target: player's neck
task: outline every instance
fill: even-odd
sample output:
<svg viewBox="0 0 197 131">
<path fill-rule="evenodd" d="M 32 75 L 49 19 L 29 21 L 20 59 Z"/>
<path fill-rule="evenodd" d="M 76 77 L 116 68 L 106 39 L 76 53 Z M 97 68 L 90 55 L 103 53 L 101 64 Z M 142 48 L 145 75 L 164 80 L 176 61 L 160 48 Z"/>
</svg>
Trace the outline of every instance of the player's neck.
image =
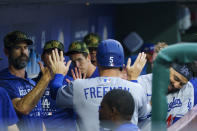
<svg viewBox="0 0 197 131">
<path fill-rule="evenodd" d="M 115 122 L 116 126 L 116 128 L 124 124 L 130 124 L 132 123 L 128 120 L 122 120 L 124 119 L 120 120 L 119 120 Z"/>
<path fill-rule="evenodd" d="M 16 69 L 11 65 L 10 67 L 9 65 L 9 70 L 11 74 L 24 79 L 25 77 L 25 68 L 21 69 Z"/>
<path fill-rule="evenodd" d="M 86 75 L 88 79 L 90 77 L 91 77 L 94 72 L 96 68 L 93 64 L 91 64 L 88 66 L 88 70 Z"/>
<path fill-rule="evenodd" d="M 119 69 L 106 69 L 102 70 L 103 69 L 99 70 L 99 72 L 100 76 L 104 76 L 113 77 L 120 77 L 121 71 L 120 73 Z"/>
</svg>

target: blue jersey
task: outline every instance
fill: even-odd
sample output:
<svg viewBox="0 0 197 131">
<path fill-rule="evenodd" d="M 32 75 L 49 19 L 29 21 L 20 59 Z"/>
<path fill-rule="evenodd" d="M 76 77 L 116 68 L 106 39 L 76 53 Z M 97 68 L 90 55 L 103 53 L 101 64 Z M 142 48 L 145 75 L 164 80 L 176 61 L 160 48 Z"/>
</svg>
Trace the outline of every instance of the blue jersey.
<svg viewBox="0 0 197 131">
<path fill-rule="evenodd" d="M 13 75 L 9 72 L 8 68 L 4 69 L 5 70 L 0 71 L 0 87 L 3 87 L 8 93 L 11 99 L 19 98 L 23 98 L 26 95 L 34 88 L 35 84 L 36 83 L 32 80 L 28 78 L 24 79 L 17 77 Z M 17 124 L 17 125 L 20 130 L 21 131 L 42 131 L 42 121 L 41 114 L 42 110 L 41 106 L 41 102 L 39 101 L 37 105 L 28 115 L 18 114 L 19 121 Z"/>
<path fill-rule="evenodd" d="M 68 79 L 73 82 L 73 78 L 69 77 L 68 75 L 64 76 L 61 74 L 56 74 L 54 77 L 54 78 L 50 83 L 44 94 L 42 98 L 43 116 L 45 125 L 47 130 L 53 130 L 60 131 L 64 130 L 68 131 L 75 130 L 76 124 L 75 119 L 76 121 L 76 116 L 72 109 L 67 108 L 65 109 L 58 108 L 56 105 L 56 101 L 55 100 L 58 89 L 64 85 L 67 85 L 66 79 Z M 98 70 L 98 68 L 96 68 L 96 69 L 92 75 L 91 78 L 96 77 L 99 75 Z"/>
<path fill-rule="evenodd" d="M 119 126 L 119 127 L 112 131 L 137 131 L 140 129 L 134 124 L 130 123 L 126 123 Z"/>
<path fill-rule="evenodd" d="M 53 100 L 54 99 L 56 99 L 56 97 L 58 89 L 64 85 L 68 85 L 68 83 L 64 80 L 69 79 L 71 81 L 73 81 L 73 78 L 67 75 L 65 77 L 61 74 L 56 74 L 54 78 L 50 84 L 52 88 L 50 88 Z M 99 76 L 99 71 L 97 66 L 95 70 L 93 73 L 89 78 L 94 78 Z"/>
<path fill-rule="evenodd" d="M 0 89 L 0 106 L 1 104 L 0 111 L 0 131 L 6 131 L 8 130 L 8 126 L 10 126 L 17 123 L 18 119 L 14 109 L 11 101 L 5 89 L 1 88 Z"/>
<path fill-rule="evenodd" d="M 47 131 L 65 131 L 63 130 L 70 131 L 74 131 L 76 127 L 75 116 L 73 110 L 68 108 L 66 109 L 58 108 L 56 105 L 56 101 L 51 97 L 54 96 L 54 95 L 52 91 L 50 91 L 50 88 L 56 89 L 59 85 L 61 88 L 62 84 L 63 83 L 64 83 L 66 78 L 70 80 L 72 80 L 72 78 L 68 77 L 69 76 L 64 77 L 60 74 L 56 74 L 54 78 L 49 84 L 45 91 L 43 96 L 41 99 L 43 112 L 42 113 L 43 120 Z M 37 83 L 41 77 L 41 72 L 38 77 L 35 80 Z M 54 84 L 54 82 L 55 81 L 58 83 Z"/>
<path fill-rule="evenodd" d="M 94 78 L 99 76 L 99 71 L 97 66 L 94 72 L 89 78 Z"/>
</svg>

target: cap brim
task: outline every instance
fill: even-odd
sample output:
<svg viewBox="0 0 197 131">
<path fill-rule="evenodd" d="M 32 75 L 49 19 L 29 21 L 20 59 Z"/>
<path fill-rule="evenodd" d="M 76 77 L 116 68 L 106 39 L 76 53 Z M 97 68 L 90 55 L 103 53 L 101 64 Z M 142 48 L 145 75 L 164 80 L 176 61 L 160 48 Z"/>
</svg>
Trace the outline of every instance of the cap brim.
<svg viewBox="0 0 197 131">
<path fill-rule="evenodd" d="M 56 48 L 51 49 L 53 48 L 49 49 L 44 49 L 43 52 L 50 52 Z M 63 51 L 63 55 L 65 55 L 67 54 Z M 57 49 L 60 51 L 61 51 L 63 50 Z"/>
<path fill-rule="evenodd" d="M 88 47 L 89 51 L 93 50 L 97 50 L 99 48 L 97 47 Z"/>
<path fill-rule="evenodd" d="M 70 51 L 63 53 L 67 56 L 69 56 L 72 52 L 73 51 Z"/>
<path fill-rule="evenodd" d="M 69 51 L 64 54 L 67 56 L 69 56 L 71 54 L 81 53 L 85 53 L 86 52 L 78 51 Z"/>
<path fill-rule="evenodd" d="M 23 42 L 27 43 L 28 45 L 32 45 L 33 43 L 33 41 L 29 39 L 23 39 L 15 41 L 16 43 Z"/>
</svg>

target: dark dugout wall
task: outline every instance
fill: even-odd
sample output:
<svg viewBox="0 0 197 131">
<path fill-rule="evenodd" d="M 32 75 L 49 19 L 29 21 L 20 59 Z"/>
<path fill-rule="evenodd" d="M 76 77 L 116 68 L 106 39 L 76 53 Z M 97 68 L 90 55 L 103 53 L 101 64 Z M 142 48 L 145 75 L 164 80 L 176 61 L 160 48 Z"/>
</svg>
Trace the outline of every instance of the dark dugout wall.
<svg viewBox="0 0 197 131">
<path fill-rule="evenodd" d="M 123 39 L 131 32 L 135 31 L 143 38 L 144 42 L 149 43 L 155 43 L 159 41 L 164 41 L 169 44 L 174 43 L 180 41 L 180 35 L 178 27 L 177 12 L 177 3 L 173 2 L 161 2 L 159 3 L 151 3 L 129 4 L 91 4 L 88 6 L 84 4 L 66 4 L 62 3 L 46 4 L 48 3 L 40 4 L 27 4 L 19 5 L 15 4 L 0 6 L 0 40 L 1 44 L 0 49 L 0 57 L 3 57 L 3 59 L 0 63 L 1 69 L 7 66 L 7 59 L 3 52 L 3 38 L 5 34 L 11 31 L 16 29 L 21 30 L 27 32 L 31 36 L 34 41 L 34 48 L 36 52 L 41 53 L 42 47 L 46 41 L 54 39 L 62 41 L 64 44 L 67 51 L 67 49 L 69 44 L 74 40 L 81 40 L 86 33 L 91 32 L 97 32 L 103 39 L 110 38 L 114 38 L 122 42 Z M 130 53 L 126 51 L 126 55 Z"/>
<path fill-rule="evenodd" d="M 155 43 L 161 41 L 163 41 L 169 43 L 169 44 L 178 42 L 181 40 L 179 30 L 177 16 L 178 18 L 178 4 L 175 2 L 154 2 L 156 3 L 137 4 L 133 4 L 127 5 L 125 4 L 118 6 L 116 21 L 115 23 L 116 27 L 115 36 L 118 40 L 122 41 L 130 32 L 134 31 L 136 32 L 143 38 L 144 42 L 149 43 Z"/>
<path fill-rule="evenodd" d="M 33 48 L 37 53 L 41 53 L 45 42 L 53 39 L 62 41 L 64 44 L 67 51 L 68 46 L 72 41 L 77 40 L 81 40 L 87 33 L 91 32 L 95 32 L 99 34 L 102 39 L 113 38 L 114 36 L 113 22 L 114 12 L 114 6 L 106 5 L 92 5 L 92 4 L 88 6 L 84 4 L 76 4 L 72 5 L 61 3 L 45 4 L 29 4 L 19 5 L 15 4 L 0 6 L 0 44 L 1 42 L 0 51 L 0 57 L 4 59 L 0 63 L 1 69 L 7 66 L 7 59 L 3 52 L 3 37 L 9 32 L 15 30 L 20 30 L 28 33 L 31 38 L 33 39 L 34 43 Z"/>
</svg>

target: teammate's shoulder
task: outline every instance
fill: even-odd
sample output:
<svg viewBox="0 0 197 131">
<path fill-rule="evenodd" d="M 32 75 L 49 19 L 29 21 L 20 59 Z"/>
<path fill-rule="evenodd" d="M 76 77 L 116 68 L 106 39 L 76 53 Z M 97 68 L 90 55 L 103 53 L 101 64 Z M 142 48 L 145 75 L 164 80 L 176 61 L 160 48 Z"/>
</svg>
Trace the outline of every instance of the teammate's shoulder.
<svg viewBox="0 0 197 131">
<path fill-rule="evenodd" d="M 184 86 L 185 88 L 183 89 L 188 88 L 194 88 L 195 86 L 195 84 L 194 86 L 192 82 L 188 81 Z"/>
<path fill-rule="evenodd" d="M 141 84 L 137 82 L 128 81 L 130 82 L 130 85 L 140 88 L 142 88 Z"/>
<path fill-rule="evenodd" d="M 127 85 L 133 87 L 137 87 L 141 88 L 142 86 L 138 83 L 137 79 L 136 81 L 131 81 L 123 79 L 120 78 L 120 80 L 126 84 Z"/>
<path fill-rule="evenodd" d="M 179 93 L 181 93 L 185 95 L 186 96 L 188 96 L 188 93 L 190 96 L 190 94 L 194 89 L 194 87 L 192 83 L 188 81 L 185 85 L 182 85 L 184 86 L 180 89 Z"/>
<path fill-rule="evenodd" d="M 151 73 L 149 74 L 141 75 L 137 78 L 140 79 L 152 79 L 153 74 Z"/>
</svg>

